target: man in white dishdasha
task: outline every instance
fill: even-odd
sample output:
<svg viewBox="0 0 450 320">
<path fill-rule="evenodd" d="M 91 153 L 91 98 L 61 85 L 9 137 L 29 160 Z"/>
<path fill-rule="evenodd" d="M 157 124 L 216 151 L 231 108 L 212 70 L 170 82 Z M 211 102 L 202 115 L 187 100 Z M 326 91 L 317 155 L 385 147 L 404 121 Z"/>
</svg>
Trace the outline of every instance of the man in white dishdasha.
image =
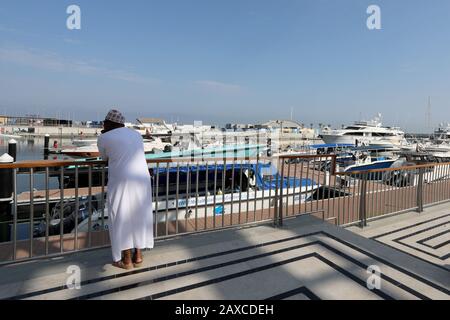
<svg viewBox="0 0 450 320">
<path fill-rule="evenodd" d="M 125 119 L 118 110 L 110 110 L 104 121 L 104 129 L 98 139 L 98 148 L 102 158 L 108 162 L 107 208 L 108 212 L 109 228 L 112 249 L 113 265 L 120 268 L 128 269 L 141 266 L 143 259 L 141 249 L 154 247 L 153 231 L 152 192 L 150 175 L 146 161 L 142 137 L 137 131 L 124 127 Z"/>
</svg>

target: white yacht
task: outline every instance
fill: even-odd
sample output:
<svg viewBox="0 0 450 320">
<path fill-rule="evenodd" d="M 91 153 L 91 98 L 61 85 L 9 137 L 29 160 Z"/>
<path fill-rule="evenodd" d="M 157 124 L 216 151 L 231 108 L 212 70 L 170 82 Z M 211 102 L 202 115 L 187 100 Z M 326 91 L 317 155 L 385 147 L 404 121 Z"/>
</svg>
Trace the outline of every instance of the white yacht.
<svg viewBox="0 0 450 320">
<path fill-rule="evenodd" d="M 432 139 L 437 143 L 448 142 L 450 141 L 450 123 L 441 123 L 437 129 L 435 129 Z"/>
<path fill-rule="evenodd" d="M 327 128 L 322 132 L 321 137 L 326 144 L 342 144 L 382 146 L 389 147 L 402 145 L 406 143 L 404 133 L 400 128 L 392 127 L 383 127 L 381 121 L 381 114 L 380 114 L 372 120 L 368 121 L 358 121 L 353 124 L 342 129 L 338 129 L 332 130 Z"/>
</svg>

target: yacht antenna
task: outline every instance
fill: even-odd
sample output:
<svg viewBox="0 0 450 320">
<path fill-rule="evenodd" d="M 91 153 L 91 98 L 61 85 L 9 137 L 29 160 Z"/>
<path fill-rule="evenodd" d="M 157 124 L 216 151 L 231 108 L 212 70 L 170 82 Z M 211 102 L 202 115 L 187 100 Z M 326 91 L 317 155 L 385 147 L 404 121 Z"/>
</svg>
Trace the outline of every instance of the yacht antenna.
<svg viewBox="0 0 450 320">
<path fill-rule="evenodd" d="M 427 117 L 427 128 L 430 129 L 431 127 L 431 98 L 429 95 L 428 100 Z"/>
</svg>

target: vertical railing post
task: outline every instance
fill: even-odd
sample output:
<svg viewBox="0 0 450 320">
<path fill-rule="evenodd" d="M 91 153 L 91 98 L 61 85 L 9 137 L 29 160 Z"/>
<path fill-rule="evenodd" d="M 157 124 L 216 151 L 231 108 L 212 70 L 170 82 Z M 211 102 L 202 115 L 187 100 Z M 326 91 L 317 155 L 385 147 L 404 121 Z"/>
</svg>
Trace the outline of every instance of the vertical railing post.
<svg viewBox="0 0 450 320">
<path fill-rule="evenodd" d="M 92 216 L 93 212 L 92 207 L 92 166 L 93 165 L 89 164 L 88 169 L 88 240 L 88 248 L 91 248 L 92 244 L 92 233 L 93 229 L 92 224 Z"/>
<path fill-rule="evenodd" d="M 424 168 L 419 168 L 419 174 L 417 186 L 416 202 L 417 206 L 417 212 L 423 212 L 423 182 Z"/>
<path fill-rule="evenodd" d="M 362 179 L 360 187 L 360 206 L 359 210 L 360 216 L 360 227 L 362 228 L 367 225 L 367 212 L 366 203 L 367 187 L 368 173 L 366 172 L 362 175 Z"/>
<path fill-rule="evenodd" d="M 279 221 L 278 216 L 279 215 L 278 208 L 278 201 L 279 183 L 279 168 L 280 158 L 277 159 L 278 163 L 277 170 L 276 169 L 275 185 L 274 204 L 274 226 L 278 226 Z"/>
<path fill-rule="evenodd" d="M 79 182 L 79 167 L 75 166 L 75 193 L 75 226 L 74 230 L 75 234 L 74 239 L 74 250 L 77 251 L 78 249 L 78 230 L 79 210 Z M 103 193 L 102 196 L 103 198 Z"/>
<path fill-rule="evenodd" d="M 283 201 L 284 173 L 284 160 L 285 159 L 281 158 L 281 175 L 279 191 L 280 195 L 280 201 L 278 211 L 279 209 L 278 220 L 278 226 L 282 226 L 283 224 Z"/>
<path fill-rule="evenodd" d="M 29 253 L 29 258 L 33 258 L 33 250 L 34 230 L 34 169 L 30 168 L 29 184 L 30 190 L 30 221 L 29 230 L 30 234 Z"/>
<path fill-rule="evenodd" d="M 60 171 L 60 202 L 59 200 L 60 206 L 60 211 L 59 215 L 60 219 L 59 225 L 60 237 L 60 253 L 64 253 L 64 231 L 63 227 L 64 227 L 63 223 L 64 217 L 64 166 L 61 166 Z"/>
<path fill-rule="evenodd" d="M 18 203 L 17 194 L 17 175 L 18 169 L 14 167 L 13 172 L 13 204 L 12 208 L 13 210 L 13 222 L 12 231 L 13 251 L 13 260 L 14 262 L 17 258 L 17 225 L 18 221 L 17 210 L 17 201 Z"/>
<path fill-rule="evenodd" d="M 335 175 L 336 171 L 336 155 L 332 155 L 330 170 L 330 175 Z"/>
</svg>

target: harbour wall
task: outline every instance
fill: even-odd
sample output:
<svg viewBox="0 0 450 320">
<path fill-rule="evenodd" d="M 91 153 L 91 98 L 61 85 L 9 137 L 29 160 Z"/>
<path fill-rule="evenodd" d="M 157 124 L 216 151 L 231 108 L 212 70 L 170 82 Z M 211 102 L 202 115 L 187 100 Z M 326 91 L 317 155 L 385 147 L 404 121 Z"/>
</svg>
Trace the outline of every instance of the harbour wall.
<svg viewBox="0 0 450 320">
<path fill-rule="evenodd" d="M 47 133 L 51 137 L 58 137 L 70 138 L 74 137 L 95 136 L 100 134 L 101 128 L 80 127 L 48 126 L 13 126 L 8 125 L 0 127 L 0 134 L 18 135 L 26 137 L 44 137 Z"/>
</svg>

